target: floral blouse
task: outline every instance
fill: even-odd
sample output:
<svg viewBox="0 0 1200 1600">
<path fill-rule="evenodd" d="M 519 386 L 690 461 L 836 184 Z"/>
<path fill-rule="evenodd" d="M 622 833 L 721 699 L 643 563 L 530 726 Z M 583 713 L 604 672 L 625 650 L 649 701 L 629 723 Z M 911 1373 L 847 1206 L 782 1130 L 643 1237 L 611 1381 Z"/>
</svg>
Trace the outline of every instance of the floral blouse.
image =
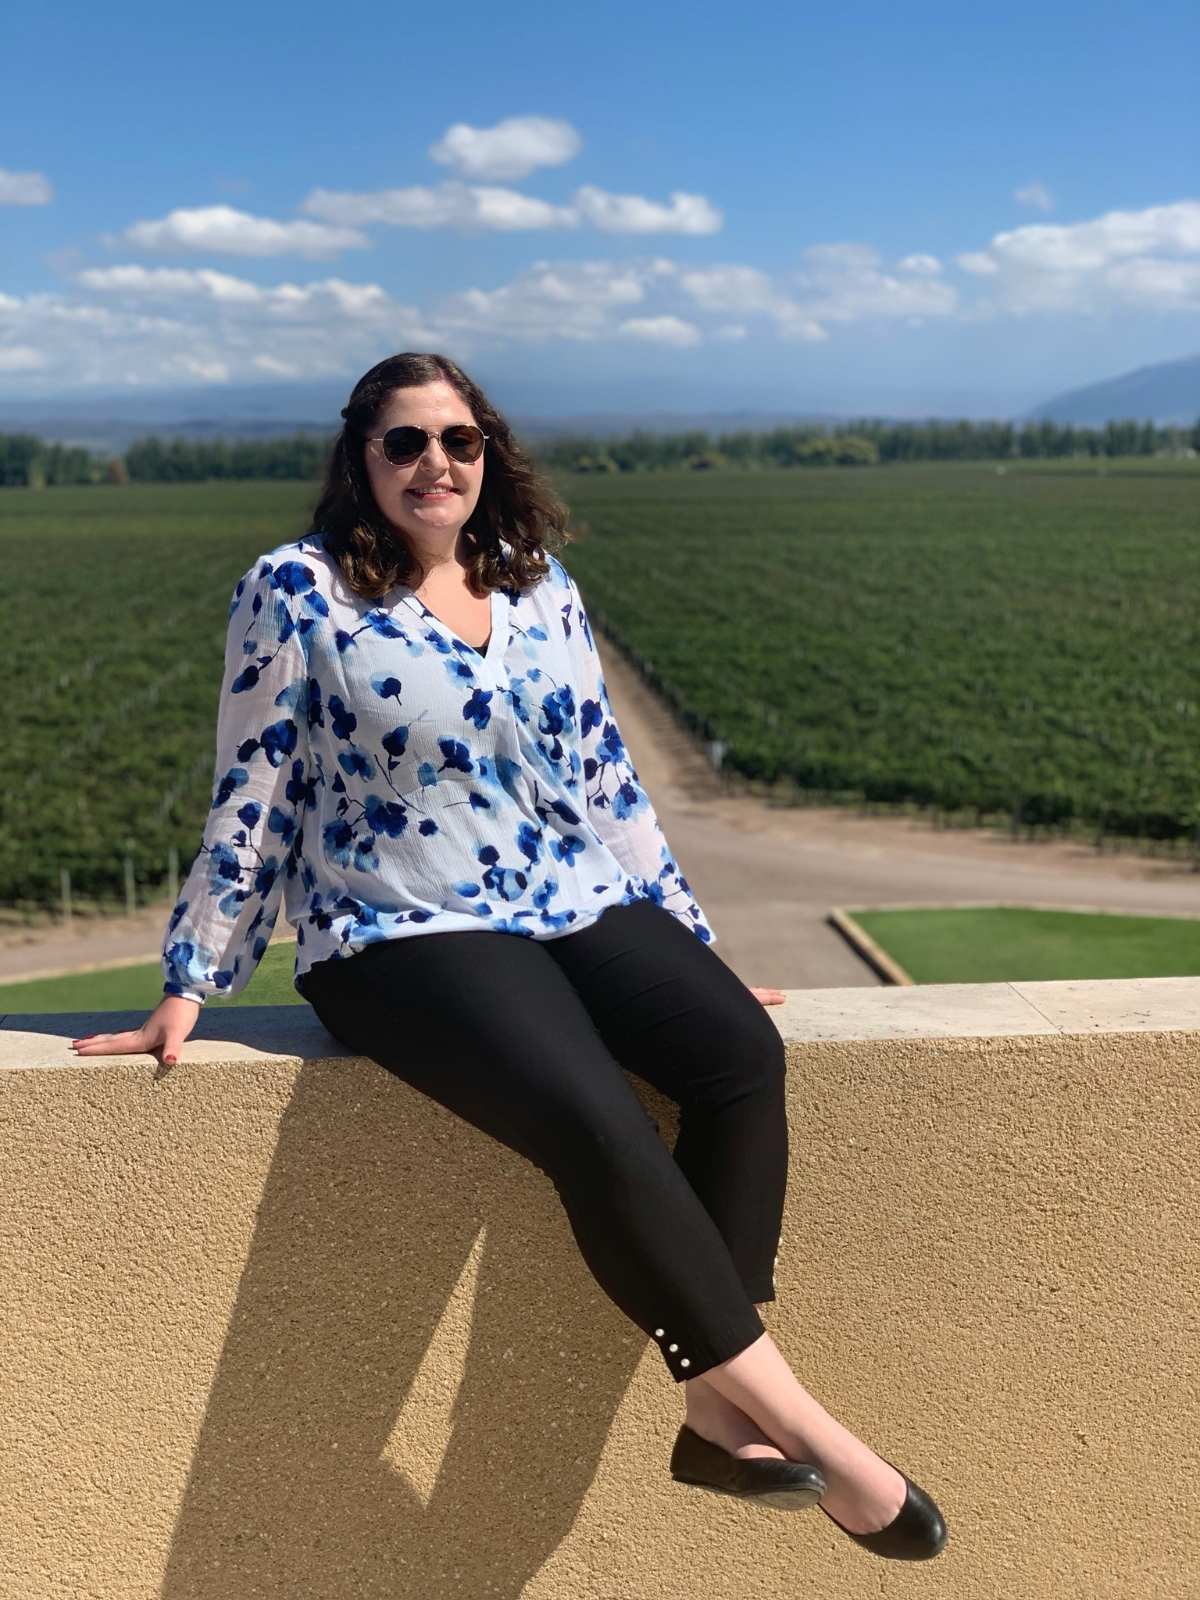
<svg viewBox="0 0 1200 1600">
<path fill-rule="evenodd" d="M 162 959 L 166 992 L 198 1000 L 241 992 L 266 948 L 281 906 L 297 931 L 296 982 L 316 962 L 350 955 L 372 942 L 440 931 L 486 929 L 550 939 L 590 925 L 606 907 L 647 898 L 664 906 L 707 942 L 713 935 L 677 867 L 624 747 L 607 699 L 595 646 L 575 585 L 557 560 L 544 581 L 527 590 L 491 594 L 491 640 L 481 652 L 465 644 L 403 586 L 374 603 L 351 592 L 319 539 L 306 537 L 263 556 L 238 584 L 233 599 L 218 717 L 215 791 L 200 850 L 169 921 Z"/>
</svg>

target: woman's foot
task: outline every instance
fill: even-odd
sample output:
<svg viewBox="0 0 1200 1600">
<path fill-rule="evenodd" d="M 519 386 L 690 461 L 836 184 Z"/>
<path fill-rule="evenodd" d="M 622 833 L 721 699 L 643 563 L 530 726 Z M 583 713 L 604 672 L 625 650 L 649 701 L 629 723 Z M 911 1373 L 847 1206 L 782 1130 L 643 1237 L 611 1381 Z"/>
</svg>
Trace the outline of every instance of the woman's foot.
<svg viewBox="0 0 1200 1600">
<path fill-rule="evenodd" d="M 685 1382 L 686 1423 L 697 1434 L 731 1454 L 743 1459 L 765 1458 L 784 1459 L 784 1455 L 744 1412 L 720 1394 L 702 1376 Z"/>
<path fill-rule="evenodd" d="M 735 1418 L 739 1415 L 756 1430 L 757 1437 L 775 1445 L 786 1459 L 813 1463 L 824 1475 L 829 1487 L 820 1505 L 847 1533 L 872 1534 L 891 1524 L 905 1504 L 907 1489 L 903 1476 L 839 1423 L 798 1383 L 769 1335 L 765 1334 L 748 1349 L 687 1385 L 689 1390 L 701 1383 L 728 1403 Z M 713 1441 L 730 1447 L 720 1437 Z"/>
</svg>

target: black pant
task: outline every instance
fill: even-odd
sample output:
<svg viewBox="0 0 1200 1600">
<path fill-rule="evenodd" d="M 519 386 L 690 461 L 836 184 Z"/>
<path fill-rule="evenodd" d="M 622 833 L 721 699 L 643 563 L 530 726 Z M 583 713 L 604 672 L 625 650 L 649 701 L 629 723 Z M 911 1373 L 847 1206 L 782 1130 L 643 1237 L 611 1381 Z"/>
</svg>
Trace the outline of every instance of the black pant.
<svg viewBox="0 0 1200 1600">
<path fill-rule="evenodd" d="M 376 943 L 351 957 L 320 962 L 303 977 L 304 992 L 326 1028 L 354 1053 L 368 1057 L 538 1165 L 556 1185 L 585 1261 L 608 1296 L 660 1346 L 672 1374 L 680 1382 L 738 1354 L 764 1331 L 753 1303 L 771 1300 L 788 1161 L 782 1042 L 765 1010 L 717 955 L 670 914 L 647 900 L 608 909 L 587 929 L 546 941 L 484 931 L 423 934 Z M 617 1062 L 680 1104 L 680 1132 L 672 1158 Z"/>
</svg>

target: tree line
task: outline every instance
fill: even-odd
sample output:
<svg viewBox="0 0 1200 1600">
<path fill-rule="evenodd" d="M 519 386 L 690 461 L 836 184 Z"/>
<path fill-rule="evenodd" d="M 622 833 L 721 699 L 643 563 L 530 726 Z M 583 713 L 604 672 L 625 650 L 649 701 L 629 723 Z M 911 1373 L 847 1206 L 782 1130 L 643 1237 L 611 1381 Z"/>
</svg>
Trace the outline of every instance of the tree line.
<svg viewBox="0 0 1200 1600">
<path fill-rule="evenodd" d="M 32 434 L 0 434 L 0 485 L 36 487 L 67 484 L 275 479 L 282 480 L 318 480 L 324 473 L 333 439 L 305 433 L 265 440 L 203 441 L 149 437 L 133 442 L 123 456 L 106 457 L 83 448 L 47 444 Z"/>
<path fill-rule="evenodd" d="M 868 465 L 880 462 L 900 462 L 1096 458 L 1200 453 L 1200 418 L 1191 428 L 1167 427 L 1133 421 L 1110 421 L 1101 429 L 1045 421 L 1024 423 L 955 421 L 889 422 L 863 419 L 829 428 L 818 424 L 776 428 L 765 432 L 739 431 L 712 436 L 702 429 L 664 435 L 640 429 L 623 437 L 565 436 L 547 442 L 536 452 L 544 464 L 555 469 L 580 472 L 623 472 L 676 469 L 789 467 L 812 465 Z"/>
<path fill-rule="evenodd" d="M 624 472 L 699 469 L 869 465 L 894 462 L 1099 458 L 1200 453 L 1200 419 L 1191 427 L 1159 427 L 1150 422 L 1110 421 L 1101 429 L 1045 421 L 1024 423 L 951 421 L 891 422 L 864 419 L 830 428 L 817 424 L 723 433 L 715 437 L 701 429 L 664 434 L 640 429 L 620 437 L 569 435 L 531 442 L 533 456 L 547 469 L 578 472 Z M 0 484 L 12 486 L 265 479 L 318 480 L 325 470 L 333 438 L 300 432 L 288 437 L 241 441 L 144 438 L 133 442 L 123 456 L 104 457 L 85 448 L 46 443 L 31 433 L 0 434 Z"/>
</svg>

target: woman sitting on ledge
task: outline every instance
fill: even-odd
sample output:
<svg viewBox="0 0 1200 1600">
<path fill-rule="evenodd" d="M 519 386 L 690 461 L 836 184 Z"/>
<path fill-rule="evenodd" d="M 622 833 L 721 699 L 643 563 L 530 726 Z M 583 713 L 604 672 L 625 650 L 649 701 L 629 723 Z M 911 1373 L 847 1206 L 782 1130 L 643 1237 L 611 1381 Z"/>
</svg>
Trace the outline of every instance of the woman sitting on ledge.
<svg viewBox="0 0 1200 1600">
<path fill-rule="evenodd" d="M 881 1555 L 913 1560 L 937 1554 L 946 1527 L 931 1500 L 824 1411 L 800 1385 L 764 1328 L 755 1304 L 771 1300 L 788 1162 L 781 1039 L 760 1005 L 783 997 L 746 988 L 709 948 L 712 935 L 673 859 L 625 751 L 606 697 L 593 640 L 575 585 L 547 548 L 562 536 L 566 513 L 479 389 L 447 358 L 405 353 L 378 364 L 354 387 L 310 534 L 259 559 L 234 593 L 219 711 L 217 786 L 201 849 L 170 920 L 164 949 L 165 997 L 140 1030 L 74 1041 L 79 1054 L 148 1052 L 173 1063 L 207 996 L 242 991 L 266 948 L 282 901 L 297 932 L 296 985 L 334 1036 L 534 1162 L 555 1184 L 586 1262 L 607 1294 L 658 1346 L 672 1378 L 685 1385 L 686 1415 L 670 1463 L 675 1479 L 788 1510 L 819 1503 L 844 1532 Z M 671 1155 L 617 1062 L 680 1104 L 680 1134 Z"/>
</svg>

